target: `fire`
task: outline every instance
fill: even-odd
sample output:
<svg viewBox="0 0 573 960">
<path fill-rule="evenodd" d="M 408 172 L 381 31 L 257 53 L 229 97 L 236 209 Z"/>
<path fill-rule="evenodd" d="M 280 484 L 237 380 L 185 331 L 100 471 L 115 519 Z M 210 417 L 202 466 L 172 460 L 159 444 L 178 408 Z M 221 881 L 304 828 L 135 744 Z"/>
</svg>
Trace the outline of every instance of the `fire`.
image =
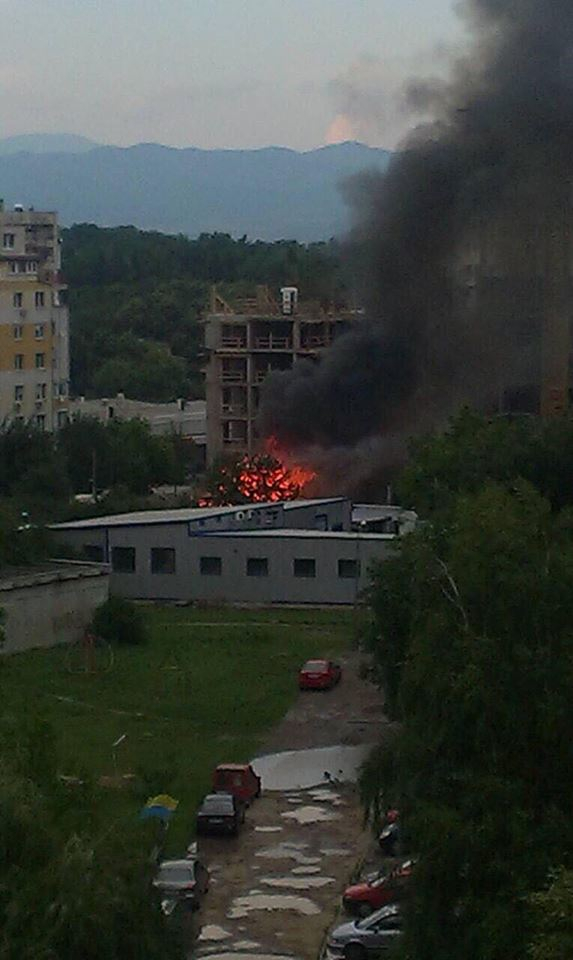
<svg viewBox="0 0 573 960">
<path fill-rule="evenodd" d="M 265 452 L 251 456 L 244 456 L 234 465 L 222 467 L 217 478 L 213 493 L 199 501 L 199 506 L 223 505 L 240 502 L 274 502 L 298 499 L 306 487 L 316 476 L 315 471 L 298 464 L 287 464 L 288 457 L 282 452 L 275 438 L 269 438 L 265 445 Z"/>
</svg>

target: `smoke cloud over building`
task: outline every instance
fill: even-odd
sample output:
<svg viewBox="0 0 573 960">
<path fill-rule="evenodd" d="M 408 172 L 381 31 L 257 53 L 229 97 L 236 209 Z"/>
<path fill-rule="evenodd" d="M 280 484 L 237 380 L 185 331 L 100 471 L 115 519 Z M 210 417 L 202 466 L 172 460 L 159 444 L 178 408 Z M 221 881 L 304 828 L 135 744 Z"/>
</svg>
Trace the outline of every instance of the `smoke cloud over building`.
<svg viewBox="0 0 573 960">
<path fill-rule="evenodd" d="M 433 118 L 406 138 L 385 176 L 371 174 L 348 186 L 357 220 L 348 251 L 361 282 L 366 316 L 354 330 L 340 338 L 317 365 L 300 363 L 291 371 L 273 375 L 264 390 L 262 428 L 302 457 L 326 466 L 330 455 L 348 464 L 348 475 L 364 475 L 403 455 L 403 438 L 441 422 L 464 402 L 489 407 L 524 385 L 541 382 L 540 316 L 565 308 L 563 283 L 569 283 L 571 200 L 570 178 L 573 168 L 573 5 L 570 0 L 471 0 L 463 9 L 471 24 L 473 41 L 468 54 L 454 65 L 449 82 L 415 82 L 409 92 L 412 103 Z"/>
</svg>

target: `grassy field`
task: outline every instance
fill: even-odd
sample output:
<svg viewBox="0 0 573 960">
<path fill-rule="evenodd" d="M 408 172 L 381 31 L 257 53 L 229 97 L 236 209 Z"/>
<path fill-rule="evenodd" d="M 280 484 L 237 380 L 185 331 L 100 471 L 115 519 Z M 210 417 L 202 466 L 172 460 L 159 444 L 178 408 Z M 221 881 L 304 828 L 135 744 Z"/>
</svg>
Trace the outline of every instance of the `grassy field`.
<svg viewBox="0 0 573 960">
<path fill-rule="evenodd" d="M 209 788 L 211 771 L 218 762 L 247 760 L 260 749 L 269 730 L 280 720 L 297 695 L 296 675 L 299 664 L 308 657 L 338 654 L 350 645 L 352 636 L 352 611 L 324 610 L 242 610 L 145 607 L 152 639 L 145 647 L 116 649 L 113 668 L 101 673 L 72 672 L 83 668 L 83 659 L 62 647 L 8 657 L 2 662 L 3 713 L 18 717 L 33 713 L 49 720 L 57 734 L 60 772 L 65 775 L 120 780 L 123 774 L 136 774 L 137 780 L 125 788 L 109 787 L 101 793 L 105 816 L 110 822 L 136 818 L 143 799 L 152 793 L 168 792 L 181 802 L 169 832 L 169 849 L 175 853 L 192 837 L 195 806 Z M 114 753 L 112 744 L 125 734 L 125 738 Z"/>
</svg>

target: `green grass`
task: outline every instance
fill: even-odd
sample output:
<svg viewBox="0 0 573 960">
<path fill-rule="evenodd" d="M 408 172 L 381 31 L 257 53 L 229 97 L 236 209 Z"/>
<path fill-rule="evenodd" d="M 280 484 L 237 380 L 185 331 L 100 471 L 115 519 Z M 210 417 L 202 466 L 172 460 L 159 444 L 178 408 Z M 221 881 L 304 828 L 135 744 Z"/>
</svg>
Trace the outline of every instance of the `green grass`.
<svg viewBox="0 0 573 960">
<path fill-rule="evenodd" d="M 57 735 L 60 773 L 95 778 L 131 772 L 139 777 L 130 789 L 106 789 L 101 796 L 102 815 L 107 822 L 136 819 L 141 803 L 149 793 L 169 792 L 181 802 L 169 832 L 169 847 L 174 853 L 192 837 L 195 809 L 202 795 L 209 789 L 212 769 L 218 762 L 247 760 L 258 751 L 271 728 L 280 720 L 297 695 L 296 670 L 304 659 L 320 655 L 337 655 L 351 644 L 353 616 L 350 610 L 246 610 L 145 607 L 151 638 L 144 647 L 116 649 L 113 669 L 98 674 L 70 673 L 70 653 L 63 647 L 6 657 L 2 664 L 3 713 L 18 717 L 33 713 L 49 720 Z M 125 733 L 127 738 L 117 749 L 115 769 L 112 744 Z"/>
</svg>

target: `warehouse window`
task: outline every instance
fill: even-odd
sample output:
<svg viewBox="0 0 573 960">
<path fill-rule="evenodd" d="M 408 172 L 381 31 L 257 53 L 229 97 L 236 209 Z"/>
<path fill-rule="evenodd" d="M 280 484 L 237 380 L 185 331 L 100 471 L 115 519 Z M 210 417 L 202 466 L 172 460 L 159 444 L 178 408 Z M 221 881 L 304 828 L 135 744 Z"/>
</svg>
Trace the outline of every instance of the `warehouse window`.
<svg viewBox="0 0 573 960">
<path fill-rule="evenodd" d="M 360 562 L 355 559 L 338 559 L 338 577 L 344 579 L 356 579 L 360 577 Z"/>
<path fill-rule="evenodd" d="M 200 571 L 201 575 L 212 576 L 220 576 L 222 573 L 222 561 L 221 557 L 215 556 L 202 556 L 200 559 Z"/>
<path fill-rule="evenodd" d="M 104 562 L 104 550 L 102 546 L 93 544 L 83 544 L 83 554 L 86 560 L 90 562 Z"/>
<path fill-rule="evenodd" d="M 246 563 L 246 574 L 250 577 L 268 577 L 268 559 L 265 557 L 248 557 Z"/>
<path fill-rule="evenodd" d="M 136 553 L 135 548 L 129 547 L 112 547 L 112 568 L 114 572 L 125 573 L 135 572 L 136 566 Z"/>
<path fill-rule="evenodd" d="M 171 548 L 152 548 L 150 552 L 151 556 L 151 574 L 174 574 L 176 571 L 176 556 L 175 549 Z"/>
<path fill-rule="evenodd" d="M 316 563 L 314 559 L 308 558 L 295 558 L 293 562 L 293 573 L 295 577 L 302 578 L 314 578 L 316 575 Z"/>
</svg>

